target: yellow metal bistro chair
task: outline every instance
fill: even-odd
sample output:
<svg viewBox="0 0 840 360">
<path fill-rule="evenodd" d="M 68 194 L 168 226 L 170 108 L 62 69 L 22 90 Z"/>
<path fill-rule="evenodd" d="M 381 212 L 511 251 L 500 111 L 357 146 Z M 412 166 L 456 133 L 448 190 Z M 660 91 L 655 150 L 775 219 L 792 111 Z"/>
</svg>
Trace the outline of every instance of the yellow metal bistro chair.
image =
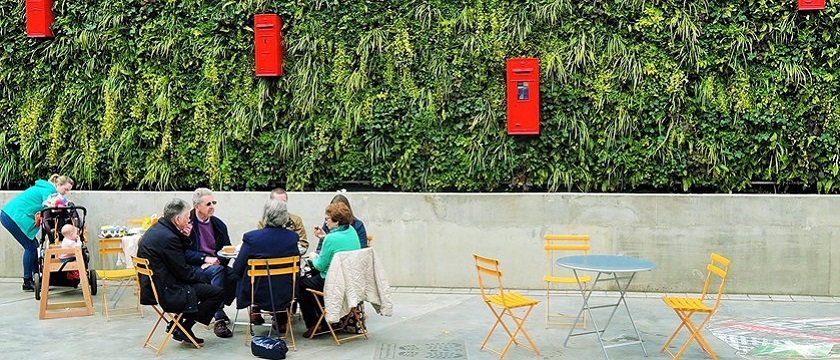
<svg viewBox="0 0 840 360">
<path fill-rule="evenodd" d="M 560 235 L 548 234 L 544 236 L 547 268 L 546 273 L 543 278 L 546 284 L 546 311 L 545 324 L 547 328 L 550 325 L 577 325 L 574 320 L 576 316 L 552 312 L 550 304 L 552 290 L 557 290 L 556 286 L 562 284 L 578 284 L 578 289 L 586 289 L 591 281 L 591 277 L 587 275 L 580 277 L 580 285 L 578 279 L 572 274 L 564 274 L 562 269 L 554 263 L 562 255 L 574 254 L 587 255 L 590 249 L 590 235 Z M 581 319 L 584 330 L 586 326 L 586 314 L 585 311 Z M 566 319 L 566 321 L 555 321 L 560 319 Z"/>
<path fill-rule="evenodd" d="M 148 259 L 131 256 L 132 262 L 138 275 L 138 284 L 140 276 L 147 276 L 151 284 L 151 288 L 155 299 L 155 304 L 151 305 L 154 311 L 158 314 L 158 318 L 144 342 L 143 347 L 149 346 L 156 350 L 156 355 L 160 354 L 176 329 L 182 331 L 196 348 L 201 348 L 198 343 L 182 325 L 180 321 L 184 313 L 169 313 L 163 310 L 159 304 L 159 297 L 157 289 L 153 279 L 154 274 L 149 265 Z M 150 341 L 161 322 L 169 323 L 171 320 L 174 324 L 166 334 L 161 342 L 158 346 L 153 345 Z"/>
<path fill-rule="evenodd" d="M 681 319 L 681 323 L 662 347 L 661 352 L 667 351 L 675 360 L 681 357 L 692 341 L 696 340 L 700 347 L 714 359 L 718 359 L 708 343 L 702 336 L 701 331 L 719 307 L 729 269 L 730 260 L 715 253 L 711 253 L 711 261 L 707 266 L 708 271 L 701 297 L 678 297 L 664 296 L 663 301 L 676 312 L 677 316 Z M 690 333 L 690 337 L 677 353 L 673 354 L 668 347 L 684 326 Z M 710 300 L 714 293 L 708 293 L 714 282 L 719 282 L 717 293 L 711 306 L 706 304 L 706 300 Z M 702 321 L 696 326 L 690 318 L 697 313 L 705 315 Z"/>
<path fill-rule="evenodd" d="M 505 290 L 502 283 L 502 273 L 499 268 L 499 261 L 497 260 L 473 254 L 477 271 L 480 290 L 484 301 L 493 313 L 496 320 L 484 340 L 480 349 L 484 349 L 500 355 L 500 359 L 504 357 L 512 344 L 523 345 L 516 338 L 521 333 L 530 344 L 529 348 L 539 355 L 539 351 L 534 343 L 523 327 L 523 326 L 534 307 L 539 301 L 526 297 L 515 292 Z M 485 346 L 499 324 L 504 329 L 509 338 L 504 348 L 500 351 L 495 350 Z M 513 332 L 504 320 L 507 315 L 515 325 Z M 513 310 L 524 310 L 524 314 L 517 316 Z"/>
<path fill-rule="evenodd" d="M 137 280 L 137 271 L 133 268 L 126 268 L 112 269 L 117 257 L 123 253 L 122 242 L 122 238 L 103 238 L 99 240 L 99 250 L 102 268 L 95 271 L 102 285 L 102 307 L 106 318 L 137 315 L 144 316 L 140 302 L 139 282 Z M 129 287 L 133 289 L 135 293 L 134 301 L 133 305 L 120 307 L 118 305 L 122 293 Z M 116 282 L 116 287 L 114 291 L 113 307 L 108 306 L 108 284 Z M 112 312 L 118 312 L 113 315 Z"/>
<path fill-rule="evenodd" d="M 275 277 L 290 276 L 292 281 L 291 296 L 291 300 L 287 308 L 273 310 L 269 308 L 260 308 L 260 313 L 275 314 L 286 313 L 286 333 L 282 335 L 287 342 L 290 349 L 296 350 L 296 346 L 292 324 L 292 310 L 296 299 L 295 294 L 297 288 L 296 281 L 300 272 L 300 256 L 264 259 L 249 259 L 248 262 L 249 269 L 246 275 L 249 277 L 251 286 L 251 303 L 253 308 L 256 285 L 259 278 L 263 278 L 267 282 L 261 285 L 267 288 L 271 277 Z M 246 322 L 245 341 L 246 345 L 250 343 L 251 327 L 251 321 Z"/>
</svg>

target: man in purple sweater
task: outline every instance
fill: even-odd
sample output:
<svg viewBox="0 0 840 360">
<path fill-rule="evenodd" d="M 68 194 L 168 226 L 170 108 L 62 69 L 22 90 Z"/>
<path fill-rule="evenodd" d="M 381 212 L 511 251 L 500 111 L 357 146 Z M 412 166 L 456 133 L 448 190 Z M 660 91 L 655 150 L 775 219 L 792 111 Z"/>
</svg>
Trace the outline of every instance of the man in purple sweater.
<svg viewBox="0 0 840 360">
<path fill-rule="evenodd" d="M 193 198 L 193 208 L 190 213 L 192 228 L 190 235 L 191 243 L 185 254 L 187 264 L 194 266 L 196 275 L 204 281 L 210 284 L 224 289 L 224 302 L 215 314 L 214 334 L 222 338 L 230 338 L 232 334 L 227 325 L 231 321 L 223 309 L 224 305 L 231 305 L 236 293 L 237 276 L 228 265 L 230 259 L 218 257 L 217 253 L 225 246 L 231 245 L 227 227 L 224 222 L 214 215 L 217 202 L 211 190 L 206 188 L 199 188 L 194 191 Z"/>
</svg>

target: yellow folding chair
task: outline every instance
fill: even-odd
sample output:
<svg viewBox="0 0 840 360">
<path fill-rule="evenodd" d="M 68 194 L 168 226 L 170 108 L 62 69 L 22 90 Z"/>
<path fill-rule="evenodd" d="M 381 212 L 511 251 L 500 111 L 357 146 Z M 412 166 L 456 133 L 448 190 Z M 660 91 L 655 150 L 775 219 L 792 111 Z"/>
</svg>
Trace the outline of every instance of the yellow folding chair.
<svg viewBox="0 0 840 360">
<path fill-rule="evenodd" d="M 473 254 L 478 275 L 479 286 L 483 299 L 494 315 L 496 320 L 484 340 L 480 349 L 486 349 L 499 355 L 501 360 L 514 342 L 517 346 L 524 345 L 515 339 L 521 333 L 528 341 L 531 350 L 540 355 L 539 351 L 534 343 L 523 327 L 524 324 L 534 307 L 539 301 L 523 296 L 513 291 L 505 291 L 502 282 L 502 273 L 499 268 L 499 261 L 497 260 Z M 500 324 L 510 338 L 501 352 L 485 346 L 498 326 Z M 505 316 L 510 317 L 516 326 L 513 332 L 504 321 Z M 524 314 L 518 316 L 513 312 L 517 309 L 523 310 Z M 485 281 L 493 284 L 492 288 L 485 288 Z"/>
<path fill-rule="evenodd" d="M 569 269 L 562 269 L 555 264 L 556 259 L 563 253 L 566 255 L 570 252 L 580 253 L 582 255 L 587 255 L 590 249 L 589 243 L 590 239 L 590 235 L 560 235 L 548 234 L 544 236 L 545 243 L 544 248 L 546 255 L 547 271 L 543 278 L 546 284 L 546 311 L 545 324 L 547 328 L 550 325 L 578 325 L 575 321 L 576 315 L 567 315 L 559 313 L 552 313 L 550 304 L 551 292 L 559 288 L 554 286 L 562 284 L 577 284 L 580 286 L 574 290 L 586 289 L 591 281 L 591 276 L 581 276 L 579 279 L 572 274 L 564 274 L 563 271 Z M 586 313 L 584 313 L 580 320 L 584 329 L 586 328 Z M 567 319 L 564 321 L 553 321 L 556 319 Z"/>
<path fill-rule="evenodd" d="M 372 241 L 374 240 L 374 236 L 370 234 L 367 234 L 367 247 L 372 247 Z"/>
<path fill-rule="evenodd" d="M 364 322 L 362 305 L 365 300 L 365 294 L 352 291 L 350 287 L 344 286 L 330 286 L 334 283 L 338 267 L 343 269 L 343 278 L 352 279 L 364 283 L 363 287 L 377 287 L 376 281 L 382 281 L 382 278 L 362 276 L 361 272 L 368 270 L 373 272 L 375 252 L 371 247 L 359 250 L 339 252 L 335 254 L 330 264 L 330 269 L 325 280 L 324 291 L 332 291 L 329 295 L 341 298 L 349 302 L 361 299 L 356 306 L 350 307 L 345 314 L 337 323 L 327 322 L 328 315 L 324 302 L 325 292 L 312 289 L 305 289 L 312 293 L 320 312 L 320 316 L 314 327 L 315 331 L 311 334 L 310 338 L 326 333 L 330 333 L 337 345 L 349 340 L 362 337 L 368 339 L 368 332 Z M 347 328 L 351 321 L 359 328 L 350 335 L 339 336 L 336 331 Z M 326 324 L 326 331 L 316 331 L 321 328 L 321 324 Z M 376 278 L 372 283 L 368 283 L 372 278 Z M 359 259 L 356 255 L 363 256 L 363 259 Z M 352 262 L 355 266 L 347 266 Z M 344 312 L 342 309 L 335 312 Z"/>
<path fill-rule="evenodd" d="M 686 350 L 692 341 L 696 340 L 700 347 L 714 359 L 719 359 L 702 336 L 701 331 L 719 307 L 721 298 L 724 290 L 730 263 L 729 259 L 715 253 L 711 253 L 711 261 L 707 266 L 708 271 L 701 297 L 678 297 L 664 296 L 663 301 L 676 312 L 677 316 L 681 319 L 681 323 L 662 347 L 661 352 L 667 351 L 674 359 L 678 359 Z M 672 353 L 668 347 L 684 326 L 690 333 L 690 337 L 683 346 L 676 354 Z M 712 307 L 706 304 L 707 296 L 711 297 L 709 291 L 713 283 L 719 281 L 717 294 Z M 700 324 L 696 325 L 692 322 L 691 317 L 696 314 L 706 314 Z"/>
<path fill-rule="evenodd" d="M 352 307 L 348 313 L 348 314 L 343 317 L 343 321 L 339 322 L 336 326 L 325 320 L 326 312 L 321 300 L 325 296 L 324 292 L 313 289 L 305 289 L 315 295 L 316 303 L 320 310 L 320 316 L 314 327 L 316 329 L 320 329 L 320 325 L 323 323 L 327 325 L 327 330 L 319 332 L 315 331 L 310 335 L 310 339 L 326 333 L 330 333 L 337 345 L 341 345 L 342 342 L 361 337 L 368 338 L 367 330 L 365 326 L 358 310 L 360 307 Z M 340 337 L 336 334 L 336 330 L 344 329 L 351 320 L 351 318 L 354 319 L 359 328 L 359 333 Z"/>
<path fill-rule="evenodd" d="M 274 314 L 285 313 L 287 321 L 286 324 L 286 331 L 283 337 L 286 341 L 290 349 L 296 350 L 296 346 L 291 319 L 293 314 L 291 310 L 294 308 L 295 298 L 295 293 L 297 288 L 296 281 L 300 272 L 300 256 L 294 256 L 290 257 L 261 259 L 249 259 L 248 262 L 249 269 L 246 275 L 249 277 L 251 286 L 251 305 L 255 303 L 255 297 L 256 284 L 259 278 L 265 278 L 265 282 L 270 281 L 270 277 L 279 276 L 290 276 L 292 280 L 292 287 L 291 300 L 288 307 L 281 309 L 260 308 L 260 314 Z M 251 321 L 246 322 L 245 341 L 246 345 L 250 343 L 251 327 Z M 269 287 L 267 283 L 260 286 Z M 252 305 L 249 309 L 250 314 L 253 307 Z"/>
<path fill-rule="evenodd" d="M 176 329 L 180 329 L 197 349 L 201 347 L 198 343 L 183 326 L 180 321 L 184 313 L 169 313 L 163 310 L 159 305 L 159 297 L 157 289 L 153 279 L 153 272 L 149 266 L 149 260 L 132 256 L 132 262 L 138 275 L 138 283 L 140 276 L 146 276 L 151 284 L 151 288 L 155 299 L 155 304 L 150 305 L 159 316 L 144 342 L 143 347 L 149 346 L 156 350 L 156 355 L 160 354 Z M 172 326 L 166 334 L 161 342 L 158 346 L 153 345 L 150 341 L 155 332 L 162 321 L 166 323 L 173 322 L 174 326 Z"/>
<path fill-rule="evenodd" d="M 118 256 L 123 253 L 122 243 L 122 239 L 118 238 L 103 238 L 99 240 L 100 266 L 104 268 L 96 270 L 96 274 L 102 285 L 102 308 L 107 320 L 111 317 L 116 317 L 138 315 L 143 316 L 143 312 L 140 303 L 140 296 L 139 283 L 137 280 L 137 271 L 133 268 L 114 268 L 113 264 L 115 263 Z M 120 307 L 119 302 L 122 293 L 131 286 L 135 294 L 133 305 Z M 108 306 L 108 283 L 117 283 L 114 292 L 114 297 L 112 306 Z M 116 315 L 111 313 L 116 311 Z"/>
</svg>

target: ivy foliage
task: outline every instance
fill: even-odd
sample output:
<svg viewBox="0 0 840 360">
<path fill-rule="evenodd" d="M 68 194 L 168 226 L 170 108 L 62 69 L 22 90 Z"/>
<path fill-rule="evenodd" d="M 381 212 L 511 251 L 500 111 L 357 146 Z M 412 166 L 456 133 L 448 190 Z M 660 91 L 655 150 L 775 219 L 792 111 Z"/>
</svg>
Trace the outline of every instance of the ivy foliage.
<svg viewBox="0 0 840 360">
<path fill-rule="evenodd" d="M 330 190 L 348 183 L 365 183 L 377 188 L 411 191 L 516 191 L 532 189 L 614 192 L 640 190 L 749 192 L 757 181 L 794 185 L 827 194 L 840 191 L 838 82 L 840 61 L 840 10 L 831 5 L 824 11 L 799 12 L 794 1 L 558 0 L 392 0 L 199 1 L 195 0 L 56 0 L 53 6 L 55 39 L 26 38 L 24 0 L 0 0 L 0 181 L 3 185 L 24 186 L 52 171 L 72 175 L 83 188 L 182 189 L 203 185 L 225 190 L 261 189 L 279 184 L 295 190 Z M 537 136 L 506 135 L 505 59 L 537 56 L 541 65 L 541 133 Z M 254 76 L 253 14 L 276 13 L 283 19 L 285 76 L 262 79 Z"/>
</svg>

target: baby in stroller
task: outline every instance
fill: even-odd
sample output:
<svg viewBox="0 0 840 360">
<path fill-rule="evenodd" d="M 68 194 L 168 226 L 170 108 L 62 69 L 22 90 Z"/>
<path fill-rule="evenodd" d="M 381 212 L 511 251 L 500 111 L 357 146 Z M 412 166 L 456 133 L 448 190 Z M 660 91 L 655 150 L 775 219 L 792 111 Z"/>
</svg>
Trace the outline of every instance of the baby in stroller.
<svg viewBox="0 0 840 360">
<path fill-rule="evenodd" d="M 83 261 L 88 273 L 83 275 L 76 271 L 60 272 L 51 274 L 50 281 L 46 286 L 53 286 L 78 287 L 81 276 L 87 276 L 91 287 L 91 292 L 94 296 L 97 292 L 95 272 L 89 269 L 89 252 L 85 244 L 85 227 L 86 209 L 67 201 L 63 198 L 57 198 L 54 200 L 45 202 L 46 207 L 40 211 L 41 220 L 40 224 L 41 232 L 39 253 L 38 272 L 33 277 L 36 287 L 35 298 L 40 300 L 40 293 L 37 289 L 44 285 L 40 282 L 43 277 L 44 262 L 50 260 L 45 258 L 47 248 L 61 244 L 61 248 L 82 247 Z M 59 262 L 65 263 L 76 260 L 71 254 L 59 256 Z"/>
<path fill-rule="evenodd" d="M 80 238 L 77 228 L 71 224 L 65 224 L 61 229 L 61 234 L 63 235 L 63 239 L 61 242 L 61 248 L 64 249 L 81 248 L 83 244 Z M 76 256 L 66 253 L 59 256 L 60 261 L 64 263 L 76 261 Z M 67 273 L 68 280 L 78 280 L 80 279 L 78 271 L 74 270 Z"/>
</svg>

